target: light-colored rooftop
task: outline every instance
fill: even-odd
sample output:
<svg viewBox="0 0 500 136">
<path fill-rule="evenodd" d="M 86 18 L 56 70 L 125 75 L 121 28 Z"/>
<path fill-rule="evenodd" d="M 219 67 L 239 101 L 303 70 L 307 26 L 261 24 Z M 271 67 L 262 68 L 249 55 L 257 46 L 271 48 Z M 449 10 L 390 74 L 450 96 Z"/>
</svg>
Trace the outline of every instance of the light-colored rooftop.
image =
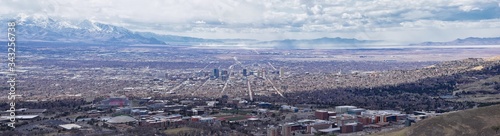
<svg viewBox="0 0 500 136">
<path fill-rule="evenodd" d="M 40 115 L 16 115 L 15 118 L 18 119 L 32 119 L 37 117 Z M 10 116 L 1 116 L 0 118 L 10 119 L 12 117 Z"/>
<path fill-rule="evenodd" d="M 61 127 L 68 130 L 75 128 L 75 129 L 79 129 L 82 127 L 80 125 L 74 124 L 64 124 L 62 125 L 58 125 Z"/>
<path fill-rule="evenodd" d="M 116 116 L 118 117 L 114 117 L 108 120 L 107 122 L 112 123 L 125 123 L 138 121 L 136 119 L 128 116 Z"/>
<path fill-rule="evenodd" d="M 318 130 L 318 131 L 326 133 L 328 133 L 336 131 L 340 131 L 340 128 L 338 127 L 334 128 L 332 128 L 322 129 Z"/>
</svg>

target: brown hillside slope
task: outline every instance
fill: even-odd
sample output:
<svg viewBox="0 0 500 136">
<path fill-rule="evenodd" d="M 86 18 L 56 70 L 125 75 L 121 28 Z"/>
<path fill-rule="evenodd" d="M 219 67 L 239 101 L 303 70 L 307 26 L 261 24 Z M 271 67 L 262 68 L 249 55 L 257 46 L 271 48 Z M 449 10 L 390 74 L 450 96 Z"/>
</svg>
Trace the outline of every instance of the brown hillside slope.
<svg viewBox="0 0 500 136">
<path fill-rule="evenodd" d="M 499 61 L 500 60 L 500 56 L 495 56 L 493 57 L 484 59 L 487 61 Z"/>
<path fill-rule="evenodd" d="M 451 113 L 445 115 L 424 120 L 412 125 L 412 126 L 396 132 L 381 134 L 384 135 L 389 135 L 393 136 L 397 135 L 420 136 L 500 136 L 500 130 L 496 133 L 494 129 L 491 128 L 494 126 L 500 126 L 500 105 L 494 105 L 492 106 L 484 107 Z"/>
</svg>

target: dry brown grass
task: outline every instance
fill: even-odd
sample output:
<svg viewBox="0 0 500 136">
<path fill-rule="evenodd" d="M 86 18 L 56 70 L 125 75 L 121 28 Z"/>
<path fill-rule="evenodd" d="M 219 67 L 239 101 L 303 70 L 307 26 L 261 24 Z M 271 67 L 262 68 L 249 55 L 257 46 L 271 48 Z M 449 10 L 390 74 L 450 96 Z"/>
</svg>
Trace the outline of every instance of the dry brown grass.
<svg viewBox="0 0 500 136">
<path fill-rule="evenodd" d="M 500 60 L 500 56 L 495 56 L 493 57 L 484 59 L 487 61 L 499 61 Z"/>
<path fill-rule="evenodd" d="M 485 67 L 481 65 L 479 66 L 477 66 L 470 69 L 472 70 L 483 70 L 484 68 Z"/>
<path fill-rule="evenodd" d="M 198 130 L 195 128 L 186 127 L 182 127 L 180 128 L 168 129 L 163 132 L 168 135 L 172 135 L 177 134 L 182 131 L 189 131 Z"/>
<path fill-rule="evenodd" d="M 459 90 L 454 91 L 454 93 L 469 92 L 473 92 L 477 94 L 461 94 L 459 99 L 453 100 L 454 101 L 470 101 L 482 103 L 495 102 L 500 102 L 500 94 L 496 94 L 494 93 L 500 91 L 496 89 L 496 84 L 494 83 L 500 82 L 500 75 L 498 75 L 485 79 L 476 81 L 471 83 L 463 84 L 458 85 L 457 88 Z M 490 92 L 491 94 L 486 93 L 482 93 L 485 92 Z M 479 91 L 483 91 L 481 92 L 477 92 Z"/>
<path fill-rule="evenodd" d="M 377 133 L 370 136 L 406 136 L 406 134 L 409 128 L 401 128 L 403 129 L 398 129 L 385 132 Z"/>
<path fill-rule="evenodd" d="M 443 116 L 435 117 L 421 121 L 408 128 L 403 129 L 398 131 L 379 134 L 377 135 L 392 136 L 400 136 L 404 135 L 415 136 L 459 136 L 457 135 L 464 136 L 500 136 L 500 132 L 496 134 L 492 127 L 493 126 L 500 126 L 500 105 L 494 105 L 492 106 L 484 107 L 462 111 L 457 112 L 444 115 Z"/>
</svg>

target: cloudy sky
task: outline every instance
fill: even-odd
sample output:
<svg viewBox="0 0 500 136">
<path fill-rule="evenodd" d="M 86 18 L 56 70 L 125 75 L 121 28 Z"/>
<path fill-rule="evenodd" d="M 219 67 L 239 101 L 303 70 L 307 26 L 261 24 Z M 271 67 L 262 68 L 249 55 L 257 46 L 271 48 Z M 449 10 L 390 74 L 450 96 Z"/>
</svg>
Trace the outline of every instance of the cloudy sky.
<svg viewBox="0 0 500 136">
<path fill-rule="evenodd" d="M 112 24 L 125 27 L 135 31 L 149 31 L 164 34 L 170 34 L 208 38 L 250 38 L 262 40 L 269 40 L 293 38 L 304 39 L 326 37 L 336 37 L 355 38 L 367 40 L 385 40 L 394 43 L 410 43 L 428 41 L 448 41 L 458 38 L 473 37 L 500 37 L 500 0 L 323 0 L 319 1 L 311 0 L 217 0 L 172 0 L 168 1 L 160 0 L 107 0 L 82 0 L 78 1 L 68 0 L 46 0 L 42 1 L 24 0 L 1 0 L 0 13 L 2 17 L 14 16 L 20 14 L 34 15 L 39 14 L 47 15 L 53 18 L 74 20 L 89 19 L 99 22 Z"/>
</svg>

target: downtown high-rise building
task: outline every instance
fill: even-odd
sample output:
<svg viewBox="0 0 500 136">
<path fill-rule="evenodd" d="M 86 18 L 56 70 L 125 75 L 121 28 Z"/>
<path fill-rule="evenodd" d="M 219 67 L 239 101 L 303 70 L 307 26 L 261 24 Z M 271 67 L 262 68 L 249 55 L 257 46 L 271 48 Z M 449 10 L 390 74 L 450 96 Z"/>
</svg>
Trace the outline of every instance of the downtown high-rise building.
<svg viewBox="0 0 500 136">
<path fill-rule="evenodd" d="M 222 70 L 221 75 L 229 75 L 228 71 L 226 70 Z"/>
<path fill-rule="evenodd" d="M 219 78 L 220 75 L 219 70 L 220 69 L 215 68 L 213 71 L 212 77 L 213 76 L 215 78 Z"/>
<path fill-rule="evenodd" d="M 282 78 L 284 77 L 284 68 L 282 67 L 280 67 L 279 72 L 279 77 Z"/>
<path fill-rule="evenodd" d="M 227 70 L 222 70 L 221 73 L 221 80 L 225 80 L 224 81 L 228 79 L 229 75 L 229 74 Z"/>
<path fill-rule="evenodd" d="M 242 76 L 247 76 L 248 74 L 247 73 L 247 69 L 243 69 L 242 74 L 244 75 Z"/>
</svg>

